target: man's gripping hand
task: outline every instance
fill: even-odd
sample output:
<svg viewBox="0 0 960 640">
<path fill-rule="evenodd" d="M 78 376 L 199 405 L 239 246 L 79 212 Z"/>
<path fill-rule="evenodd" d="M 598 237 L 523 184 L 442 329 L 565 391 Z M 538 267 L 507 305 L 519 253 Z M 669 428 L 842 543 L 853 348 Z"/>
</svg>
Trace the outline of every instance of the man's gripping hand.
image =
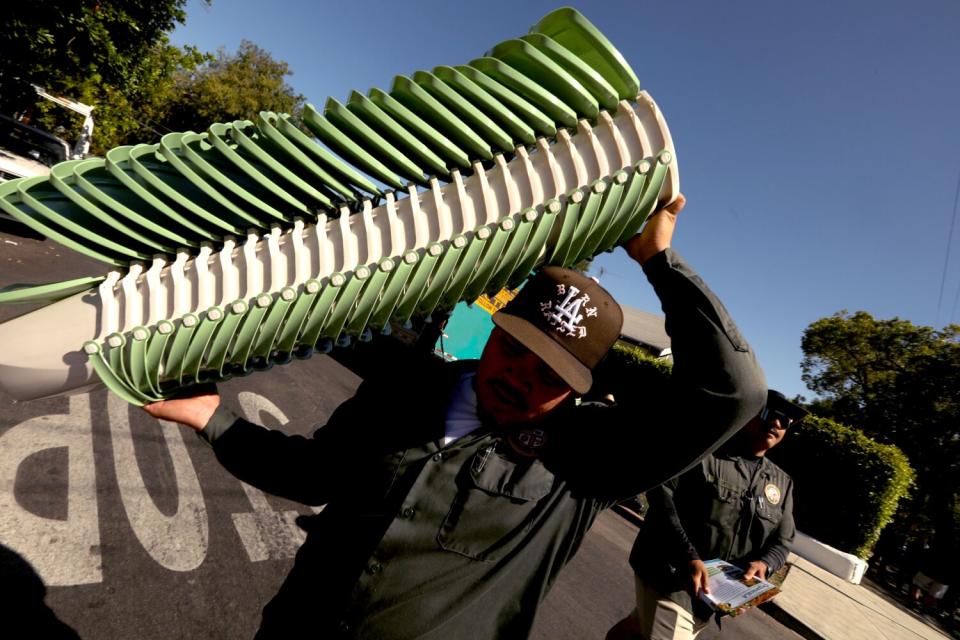
<svg viewBox="0 0 960 640">
<path fill-rule="evenodd" d="M 193 388 L 191 396 L 164 400 L 145 405 L 142 409 L 152 416 L 158 419 L 174 421 L 189 427 L 199 432 L 205 427 L 220 404 L 220 397 L 214 385 Z"/>
<path fill-rule="evenodd" d="M 710 593 L 708 575 L 708 571 L 704 563 L 700 559 L 690 560 L 688 567 L 690 578 L 690 591 L 695 596 L 699 596 L 701 591 L 708 594 Z"/>
<path fill-rule="evenodd" d="M 768 566 L 764 561 L 756 560 L 749 563 L 746 568 L 745 571 L 744 579 L 749 579 L 755 576 L 763 580 L 766 580 L 766 574 L 768 570 Z"/>
<path fill-rule="evenodd" d="M 685 205 L 685 197 L 680 193 L 674 202 L 655 212 L 649 217 L 642 231 L 626 241 L 623 245 L 629 256 L 642 265 L 648 260 L 670 246 L 678 215 Z"/>
</svg>

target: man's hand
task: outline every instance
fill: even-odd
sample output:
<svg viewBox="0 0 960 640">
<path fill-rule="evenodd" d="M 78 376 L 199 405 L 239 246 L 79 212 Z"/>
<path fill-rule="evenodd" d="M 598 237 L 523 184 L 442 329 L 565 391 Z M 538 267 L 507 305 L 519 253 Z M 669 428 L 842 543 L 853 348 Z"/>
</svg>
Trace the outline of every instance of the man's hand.
<svg viewBox="0 0 960 640">
<path fill-rule="evenodd" d="M 766 574 L 769 566 L 764 562 L 756 559 L 748 564 L 745 571 L 744 579 L 749 579 L 755 576 L 763 580 L 766 580 Z"/>
<path fill-rule="evenodd" d="M 674 202 L 655 212 L 650 216 L 641 232 L 628 240 L 623 245 L 629 256 L 642 265 L 648 260 L 670 246 L 678 215 L 685 205 L 685 197 L 680 193 Z"/>
<path fill-rule="evenodd" d="M 189 427 L 199 432 L 204 428 L 220 404 L 220 397 L 215 387 L 211 385 L 207 387 L 200 387 L 194 390 L 194 396 L 159 401 L 143 406 L 144 411 L 158 419 L 174 421 Z"/>
<path fill-rule="evenodd" d="M 707 569 L 705 564 L 699 559 L 689 561 L 689 572 L 691 580 L 691 584 L 690 588 L 691 592 L 694 596 L 699 596 L 701 590 L 705 593 L 710 594 Z"/>
</svg>

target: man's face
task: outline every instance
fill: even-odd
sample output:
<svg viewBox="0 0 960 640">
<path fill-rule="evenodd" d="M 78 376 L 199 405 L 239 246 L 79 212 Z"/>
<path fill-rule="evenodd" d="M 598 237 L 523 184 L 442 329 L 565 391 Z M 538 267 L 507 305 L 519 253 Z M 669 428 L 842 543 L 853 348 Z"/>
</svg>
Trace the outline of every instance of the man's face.
<svg viewBox="0 0 960 640">
<path fill-rule="evenodd" d="M 545 362 L 497 326 L 488 340 L 480 360 L 475 380 L 480 410 L 500 425 L 511 425 L 537 420 L 556 408 L 571 394 L 572 390 Z"/>
<path fill-rule="evenodd" d="M 746 425 L 743 430 L 743 434 L 752 450 L 759 455 L 761 455 L 781 442 L 786 434 L 786 430 L 778 417 L 764 423 L 758 415 Z"/>
</svg>

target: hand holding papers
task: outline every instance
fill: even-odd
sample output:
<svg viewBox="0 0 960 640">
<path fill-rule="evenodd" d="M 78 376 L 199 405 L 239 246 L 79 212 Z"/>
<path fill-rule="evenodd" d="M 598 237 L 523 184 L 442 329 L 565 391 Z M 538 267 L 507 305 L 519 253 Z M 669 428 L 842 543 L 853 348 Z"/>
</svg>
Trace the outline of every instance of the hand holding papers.
<svg viewBox="0 0 960 640">
<path fill-rule="evenodd" d="M 722 614 L 734 616 L 738 615 L 748 608 L 756 606 L 773 598 L 780 590 L 771 583 L 756 577 L 745 579 L 743 570 L 736 566 L 720 559 L 705 561 L 708 572 L 710 593 L 700 592 L 700 598 L 714 610 Z"/>
</svg>

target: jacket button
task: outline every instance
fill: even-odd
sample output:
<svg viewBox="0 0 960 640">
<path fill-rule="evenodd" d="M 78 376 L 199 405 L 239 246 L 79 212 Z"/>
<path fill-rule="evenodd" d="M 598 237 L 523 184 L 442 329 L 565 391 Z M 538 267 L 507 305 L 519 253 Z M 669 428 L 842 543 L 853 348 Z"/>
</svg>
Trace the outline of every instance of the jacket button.
<svg viewBox="0 0 960 640">
<path fill-rule="evenodd" d="M 402 517 L 407 519 L 412 518 L 415 512 L 414 508 L 410 507 L 409 507 L 402 509 L 401 515 Z"/>
<path fill-rule="evenodd" d="M 436 453 L 433 457 L 432 459 L 437 462 L 441 461 L 443 458 L 443 454 L 441 453 Z"/>
<path fill-rule="evenodd" d="M 378 573 L 382 570 L 382 565 L 378 563 L 371 563 L 367 568 L 368 574 L 374 575 Z"/>
<path fill-rule="evenodd" d="M 340 623 L 339 627 L 339 631 L 343 634 L 348 634 L 351 629 L 350 625 L 345 621 L 344 621 Z"/>
</svg>

